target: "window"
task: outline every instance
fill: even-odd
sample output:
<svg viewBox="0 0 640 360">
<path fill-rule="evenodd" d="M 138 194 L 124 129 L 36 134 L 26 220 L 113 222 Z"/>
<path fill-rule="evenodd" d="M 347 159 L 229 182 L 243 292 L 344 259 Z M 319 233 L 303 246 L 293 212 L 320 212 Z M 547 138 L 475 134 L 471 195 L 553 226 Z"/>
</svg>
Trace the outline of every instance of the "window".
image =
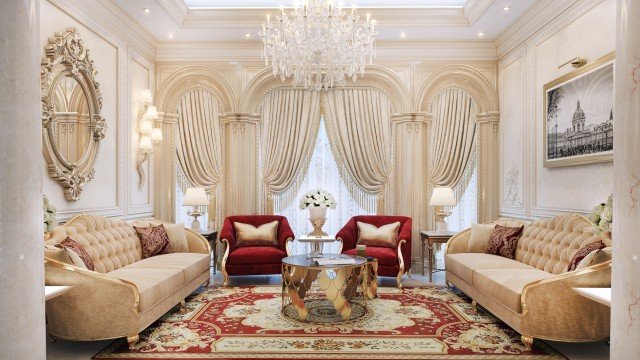
<svg viewBox="0 0 640 360">
<path fill-rule="evenodd" d="M 346 186 L 340 176 L 337 163 L 332 153 L 324 121 L 321 120 L 313 154 L 299 192 L 291 205 L 283 209 L 275 209 L 276 213 L 287 217 L 295 236 L 311 233 L 312 229 L 309 219 L 308 210 L 300 210 L 298 201 L 307 191 L 317 188 L 325 189 L 336 198 L 337 206 L 335 210 L 329 209 L 327 213 L 327 220 L 322 229 L 328 234 L 335 235 L 352 216 L 370 214 L 361 208 L 352 198 Z M 305 247 L 309 245 L 296 242 L 293 247 L 293 252 L 297 254 L 310 251 Z M 324 252 L 337 251 L 337 242 L 325 246 Z"/>
</svg>

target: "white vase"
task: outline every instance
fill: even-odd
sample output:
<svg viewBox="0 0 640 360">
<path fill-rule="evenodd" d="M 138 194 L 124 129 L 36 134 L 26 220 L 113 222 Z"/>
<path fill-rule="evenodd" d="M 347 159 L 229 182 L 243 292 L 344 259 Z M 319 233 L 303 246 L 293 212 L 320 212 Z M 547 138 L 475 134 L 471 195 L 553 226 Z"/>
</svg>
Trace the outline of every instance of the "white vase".
<svg viewBox="0 0 640 360">
<path fill-rule="evenodd" d="M 308 206 L 310 216 L 310 220 L 322 219 L 326 219 L 327 207 L 322 206 L 320 207 L 310 206 L 309 208 Z"/>
</svg>

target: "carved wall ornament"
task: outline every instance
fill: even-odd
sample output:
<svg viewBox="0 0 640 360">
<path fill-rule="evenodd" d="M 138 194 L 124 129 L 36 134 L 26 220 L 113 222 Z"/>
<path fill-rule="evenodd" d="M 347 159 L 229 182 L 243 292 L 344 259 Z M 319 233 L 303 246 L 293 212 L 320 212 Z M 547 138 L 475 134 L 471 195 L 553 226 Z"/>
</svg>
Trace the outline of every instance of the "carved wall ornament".
<svg viewBox="0 0 640 360">
<path fill-rule="evenodd" d="M 512 163 L 509 168 L 505 175 L 504 186 L 505 189 L 503 203 L 506 205 L 522 205 L 522 201 L 519 195 L 519 170 L 518 166 L 514 163 Z"/>
<path fill-rule="evenodd" d="M 56 33 L 54 37 L 50 38 L 45 49 L 45 56 L 41 62 L 41 97 L 44 155 L 47 162 L 50 176 L 62 185 L 67 201 L 76 201 L 80 199 L 84 184 L 92 180 L 95 174 L 94 166 L 99 152 L 100 141 L 106 136 L 107 123 L 100 113 L 102 106 L 102 97 L 96 77 L 97 72 L 93 67 L 93 63 L 77 29 L 71 28 L 62 33 Z M 66 132 L 67 128 L 75 130 Z"/>
</svg>

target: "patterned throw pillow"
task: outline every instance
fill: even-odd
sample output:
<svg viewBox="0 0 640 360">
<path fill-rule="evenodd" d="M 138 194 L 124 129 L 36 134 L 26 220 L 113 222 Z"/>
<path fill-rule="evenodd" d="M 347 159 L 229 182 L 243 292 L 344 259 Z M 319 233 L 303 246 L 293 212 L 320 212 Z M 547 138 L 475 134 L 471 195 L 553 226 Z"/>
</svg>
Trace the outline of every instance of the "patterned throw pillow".
<svg viewBox="0 0 640 360">
<path fill-rule="evenodd" d="M 494 230 L 490 237 L 488 247 L 486 251 L 487 254 L 499 255 L 507 258 L 514 259 L 517 243 L 523 231 L 524 226 L 516 227 L 509 227 L 498 225 L 496 225 Z"/>
<path fill-rule="evenodd" d="M 159 226 L 143 227 L 139 227 L 133 226 L 141 242 L 142 252 L 142 259 L 158 255 L 167 254 L 170 246 L 167 232 L 163 225 L 157 225 Z"/>
<path fill-rule="evenodd" d="M 396 248 L 399 231 L 401 225 L 400 222 L 396 222 L 378 227 L 374 225 L 362 222 L 357 222 L 358 235 L 357 244 L 362 245 L 380 247 L 387 247 Z"/>
<path fill-rule="evenodd" d="M 69 237 L 66 237 L 66 239 L 59 243 L 55 245 L 57 247 L 61 249 L 65 249 L 67 251 L 71 261 L 76 265 L 82 268 L 82 263 L 87 270 L 95 271 L 95 266 L 91 258 L 82 245 L 77 242 Z"/>
<path fill-rule="evenodd" d="M 234 226 L 236 234 L 236 247 L 247 246 L 278 246 L 277 234 L 278 232 L 279 221 L 276 220 L 256 227 L 252 225 L 238 222 L 234 222 Z"/>
<path fill-rule="evenodd" d="M 591 253 L 599 250 L 605 248 L 604 243 L 600 240 L 593 242 L 588 244 L 578 249 L 571 259 L 567 269 L 567 271 L 571 271 L 576 270 L 581 261 Z"/>
</svg>

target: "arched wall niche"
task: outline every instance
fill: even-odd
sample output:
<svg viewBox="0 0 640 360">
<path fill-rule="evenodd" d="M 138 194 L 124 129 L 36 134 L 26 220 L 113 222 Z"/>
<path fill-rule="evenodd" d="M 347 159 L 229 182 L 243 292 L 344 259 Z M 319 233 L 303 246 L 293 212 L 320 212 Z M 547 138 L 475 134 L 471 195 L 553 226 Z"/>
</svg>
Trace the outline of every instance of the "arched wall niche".
<svg viewBox="0 0 640 360">
<path fill-rule="evenodd" d="M 378 65 L 370 65 L 366 67 L 365 74 L 358 77 L 355 83 L 349 80 L 347 87 L 367 86 L 377 88 L 389 96 L 394 106 L 394 110 L 399 113 L 410 111 L 411 107 L 411 97 L 407 88 L 400 78 L 390 69 L 386 67 Z M 265 68 L 258 73 L 249 83 L 241 98 L 240 108 L 243 113 L 255 113 L 260 109 L 260 105 L 266 94 L 275 89 L 285 87 L 292 86 L 291 80 L 281 81 L 280 77 L 273 76 L 271 68 Z"/>
<path fill-rule="evenodd" d="M 491 83 L 477 70 L 471 66 L 463 65 L 448 65 L 440 68 L 426 79 L 422 85 L 417 95 L 418 103 L 418 109 L 429 112 L 429 106 L 438 92 L 448 87 L 456 87 L 465 90 L 472 98 L 476 106 L 478 114 L 485 114 L 499 111 L 499 104 L 497 92 Z"/>
<path fill-rule="evenodd" d="M 159 111 L 166 113 L 175 113 L 176 108 L 180 99 L 185 93 L 194 88 L 200 87 L 209 90 L 219 99 L 223 106 L 224 112 L 234 111 L 237 107 L 237 100 L 232 88 L 219 72 L 207 66 L 185 66 L 174 73 L 169 77 L 157 91 L 155 103 Z"/>
</svg>

